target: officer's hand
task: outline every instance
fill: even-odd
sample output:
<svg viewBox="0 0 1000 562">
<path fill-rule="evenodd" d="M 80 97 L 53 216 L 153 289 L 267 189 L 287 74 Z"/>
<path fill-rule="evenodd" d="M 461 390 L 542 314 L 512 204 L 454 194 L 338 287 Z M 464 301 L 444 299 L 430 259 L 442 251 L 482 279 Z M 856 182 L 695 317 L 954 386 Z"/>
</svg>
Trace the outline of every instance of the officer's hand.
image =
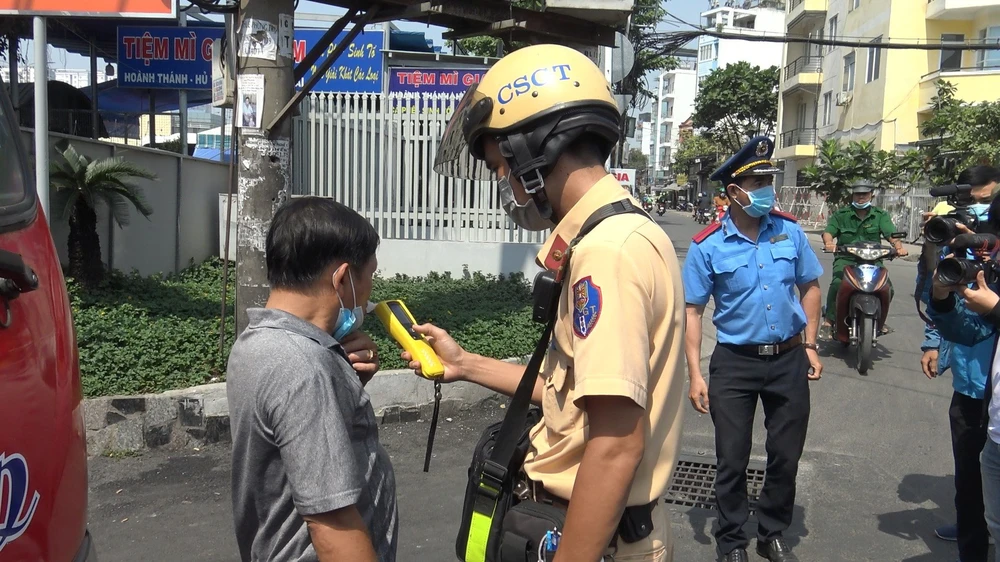
<svg viewBox="0 0 1000 562">
<path fill-rule="evenodd" d="M 810 380 L 819 380 L 822 374 L 823 366 L 819 358 L 817 351 L 813 349 L 806 349 L 806 352 L 812 372 L 807 372 L 807 378 Z"/>
<path fill-rule="evenodd" d="M 832 253 L 836 251 L 836 246 L 833 242 L 829 244 L 825 244 L 824 247 L 824 251 Z"/>
<path fill-rule="evenodd" d="M 921 367 L 923 372 L 928 379 L 932 379 L 938 376 L 938 365 L 939 351 L 936 349 L 929 349 L 924 352 L 921 359 Z"/>
<path fill-rule="evenodd" d="M 972 311 L 979 314 L 986 314 L 995 308 L 1000 301 L 1000 297 L 990 289 L 986 282 L 983 270 L 979 271 L 976 278 L 976 282 L 971 288 L 966 286 L 959 287 L 957 291 L 961 297 L 965 299 L 967 308 Z"/>
<path fill-rule="evenodd" d="M 380 364 L 378 359 L 377 346 L 366 333 L 359 331 L 353 333 L 346 337 L 342 343 L 343 348 L 359 377 L 363 385 L 367 384 L 379 369 Z"/>
<path fill-rule="evenodd" d="M 690 383 L 689 398 L 695 410 L 703 414 L 709 413 L 709 407 L 708 386 L 704 379 L 701 375 L 691 377 Z"/>
<path fill-rule="evenodd" d="M 431 323 L 413 326 L 414 331 L 425 336 L 445 368 L 444 376 L 438 380 L 445 383 L 461 380 L 464 372 L 463 365 L 467 352 L 444 330 Z M 408 367 L 414 370 L 419 376 L 421 373 L 421 366 L 419 361 L 414 360 L 408 352 L 401 353 L 402 359 L 408 362 Z"/>
<path fill-rule="evenodd" d="M 929 212 L 925 212 L 921 214 L 921 216 L 922 220 L 920 226 L 921 231 L 925 226 L 929 219 L 936 215 L 934 215 L 934 213 Z"/>
</svg>

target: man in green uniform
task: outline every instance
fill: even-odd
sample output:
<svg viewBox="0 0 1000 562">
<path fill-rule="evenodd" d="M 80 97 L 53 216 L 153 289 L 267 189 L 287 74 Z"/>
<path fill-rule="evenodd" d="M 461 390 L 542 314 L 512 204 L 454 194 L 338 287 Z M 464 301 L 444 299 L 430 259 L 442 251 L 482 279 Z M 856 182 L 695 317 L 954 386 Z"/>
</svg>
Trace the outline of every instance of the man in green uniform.
<svg viewBox="0 0 1000 562">
<path fill-rule="evenodd" d="M 852 244 L 860 241 L 879 242 L 884 238 L 892 243 L 900 256 L 906 256 L 907 252 L 899 239 L 894 239 L 890 236 L 895 232 L 895 228 L 887 211 L 871 205 L 873 186 L 865 184 L 857 184 L 852 187 L 852 203 L 831 214 L 826 228 L 822 235 L 826 252 L 834 252 L 836 248 L 835 238 L 841 244 Z M 825 313 L 824 335 L 830 336 L 836 317 L 836 298 L 843 276 L 845 267 L 856 263 L 856 259 L 848 255 L 837 255 L 834 260 L 831 284 L 828 291 Z M 890 280 L 890 300 L 894 293 Z"/>
</svg>

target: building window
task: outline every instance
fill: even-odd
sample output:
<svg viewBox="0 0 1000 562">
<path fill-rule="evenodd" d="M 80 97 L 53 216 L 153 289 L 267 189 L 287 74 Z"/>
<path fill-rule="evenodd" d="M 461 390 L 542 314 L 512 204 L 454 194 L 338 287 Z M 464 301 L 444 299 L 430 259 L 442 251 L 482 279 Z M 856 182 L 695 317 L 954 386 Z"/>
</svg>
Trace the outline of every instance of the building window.
<svg viewBox="0 0 1000 562">
<path fill-rule="evenodd" d="M 942 50 L 940 56 L 939 71 L 959 70 L 962 66 L 962 59 L 963 51 L 957 50 Z M 964 43 L 965 39 L 964 34 L 941 34 L 941 43 Z"/>
<path fill-rule="evenodd" d="M 823 114 L 822 125 L 827 126 L 831 124 L 832 116 L 833 96 L 832 92 L 826 92 L 823 97 Z"/>
<path fill-rule="evenodd" d="M 991 68 L 1000 68 L 1000 49 L 995 49 L 991 50 L 981 50 L 977 51 L 977 68 L 981 70 Z M 1000 26 L 993 26 L 979 31 L 979 36 L 980 40 L 985 43 L 996 44 L 1000 37 Z"/>
<path fill-rule="evenodd" d="M 855 83 L 855 53 L 853 52 L 844 57 L 843 86 L 844 91 L 853 91 Z"/>
<path fill-rule="evenodd" d="M 672 128 L 671 124 L 665 124 L 664 127 L 664 132 L 665 130 L 664 137 L 664 142 L 671 143 L 672 141 Z"/>
<path fill-rule="evenodd" d="M 832 41 L 837 39 L 838 33 L 838 16 L 834 15 L 829 21 L 829 39 Z M 828 48 L 828 52 L 832 52 L 836 47 L 831 44 Z"/>
<path fill-rule="evenodd" d="M 704 61 L 713 60 L 713 45 L 717 47 L 717 43 L 715 44 L 709 44 L 701 46 L 699 52 L 700 59 L 698 60 Z"/>
<path fill-rule="evenodd" d="M 852 11 L 859 8 L 860 4 L 860 0 L 848 0 L 849 11 Z"/>
<path fill-rule="evenodd" d="M 880 76 L 881 54 L 881 49 L 874 47 L 869 47 L 868 52 L 866 83 L 869 83 L 875 80 L 878 80 Z M 871 43 L 879 43 L 882 41 L 882 37 L 880 36 L 874 39 Z"/>
</svg>

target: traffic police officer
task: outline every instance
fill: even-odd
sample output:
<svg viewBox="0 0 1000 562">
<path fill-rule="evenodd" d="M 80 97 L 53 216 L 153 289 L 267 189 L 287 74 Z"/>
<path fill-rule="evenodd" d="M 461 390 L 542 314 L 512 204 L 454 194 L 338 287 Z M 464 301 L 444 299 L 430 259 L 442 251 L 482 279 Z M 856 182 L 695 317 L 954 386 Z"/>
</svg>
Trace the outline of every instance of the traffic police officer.
<svg viewBox="0 0 1000 562">
<path fill-rule="evenodd" d="M 872 196 L 873 186 L 866 184 L 857 184 L 852 187 L 852 205 L 842 207 L 829 216 L 827 227 L 822 235 L 826 252 L 834 252 L 836 247 L 834 239 L 841 245 L 852 244 L 859 241 L 880 242 L 883 238 L 892 242 L 899 256 L 905 256 L 909 254 L 902 245 L 901 240 L 892 238 L 895 228 L 889 215 L 885 210 L 872 205 Z M 847 255 L 837 255 L 834 260 L 831 283 L 828 290 L 825 312 L 826 329 L 831 331 L 836 318 L 836 298 L 843 279 L 843 273 L 846 266 L 857 263 L 856 257 Z M 894 293 L 890 280 L 890 301 Z"/>
<path fill-rule="evenodd" d="M 720 524 L 716 533 L 717 549 L 727 562 L 746 562 L 748 540 L 742 528 L 749 517 L 746 474 L 751 449 L 753 422 L 758 396 L 763 404 L 767 430 L 767 469 L 757 508 L 758 528 L 757 553 L 773 562 L 797 560 L 782 537 L 792 520 L 798 462 L 803 449 L 810 409 L 808 379 L 819 379 L 822 370 L 815 344 L 820 312 L 820 263 L 793 217 L 774 210 L 773 174 L 779 171 L 770 160 L 774 144 L 768 137 L 757 136 L 712 174 L 710 180 L 723 182 L 730 199 L 729 209 L 721 223 L 712 225 L 694 237 L 682 270 L 687 307 L 686 350 L 690 381 L 690 400 L 697 411 L 711 414 L 716 433 L 717 473 L 715 487 Z M 715 300 L 714 322 L 718 340 L 709 365 L 710 385 L 706 385 L 700 369 L 703 311 L 710 298 Z M 795 299 L 795 286 L 799 289 L 800 299 Z"/>
<path fill-rule="evenodd" d="M 531 400 L 542 405 L 543 419 L 530 432 L 531 445 L 523 469 L 537 500 L 569 505 L 555 560 L 593 562 L 612 554 L 616 560 L 669 561 L 673 551 L 667 507 L 662 502 L 678 453 L 683 407 L 683 290 L 676 253 L 666 233 L 646 215 L 633 213 L 608 217 L 573 247 L 552 339 Z M 557 45 L 536 45 L 516 50 L 496 63 L 466 95 L 447 126 L 434 169 L 448 176 L 497 180 L 503 208 L 517 225 L 529 230 L 553 229 L 536 259 L 546 269 L 559 270 L 571 241 L 594 211 L 618 200 L 640 205 L 603 166 L 619 136 L 620 114 L 603 73 L 581 52 Z M 444 381 L 467 380 L 511 396 L 526 367 L 467 353 L 442 329 L 428 324 L 414 328 L 429 337 L 445 368 Z M 653 534 L 632 544 L 617 540 L 616 530 L 626 506 L 652 505 Z"/>
</svg>

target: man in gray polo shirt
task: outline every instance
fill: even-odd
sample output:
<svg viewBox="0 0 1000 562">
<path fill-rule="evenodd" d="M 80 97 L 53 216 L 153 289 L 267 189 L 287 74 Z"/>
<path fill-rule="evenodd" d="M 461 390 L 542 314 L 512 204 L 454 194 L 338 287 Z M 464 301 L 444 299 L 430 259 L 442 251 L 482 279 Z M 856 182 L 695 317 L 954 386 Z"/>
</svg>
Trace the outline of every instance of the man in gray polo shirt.
<svg viewBox="0 0 1000 562">
<path fill-rule="evenodd" d="M 249 323 L 229 354 L 227 390 L 231 413 L 233 509 L 237 540 L 243 561 L 394 562 L 398 527 L 394 474 L 388 454 L 379 443 L 377 421 L 363 384 L 377 368 L 376 352 L 370 338 L 359 332 L 370 296 L 379 240 L 375 229 L 358 214 L 333 200 L 301 197 L 286 204 L 276 212 L 266 239 L 266 260 L 271 291 L 266 307 L 248 309 Z"/>
</svg>

